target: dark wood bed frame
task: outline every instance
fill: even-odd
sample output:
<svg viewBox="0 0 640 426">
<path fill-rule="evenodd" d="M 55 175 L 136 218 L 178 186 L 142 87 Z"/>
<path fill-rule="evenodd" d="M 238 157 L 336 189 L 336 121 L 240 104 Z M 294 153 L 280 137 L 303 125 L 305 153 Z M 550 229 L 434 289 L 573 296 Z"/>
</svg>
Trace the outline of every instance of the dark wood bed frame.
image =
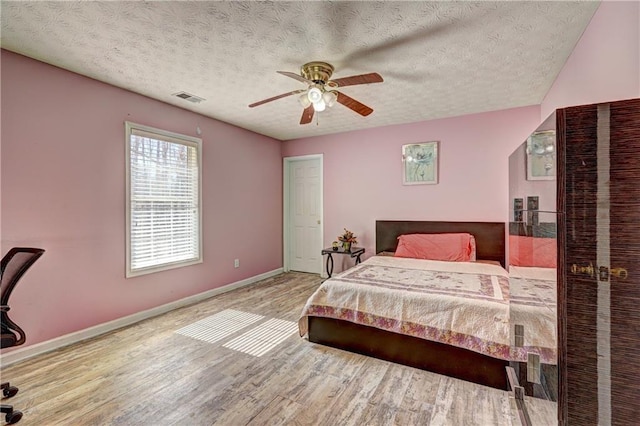
<svg viewBox="0 0 640 426">
<path fill-rule="evenodd" d="M 501 222 L 444 222 L 422 221 L 376 221 L 376 253 L 387 251 L 395 251 L 398 243 L 397 237 L 404 234 L 431 233 L 461 233 L 465 232 L 475 236 L 477 259 L 497 261 L 505 268 L 505 224 Z"/>
<path fill-rule="evenodd" d="M 509 362 L 472 351 L 440 343 L 394 333 L 388 331 L 331 318 L 309 317 L 309 341 L 425 370 L 500 389 L 506 390 L 508 385 L 505 368 Z M 467 232 L 475 236 L 477 259 L 497 261 L 505 267 L 505 224 L 493 222 L 439 222 L 417 221 L 376 221 L 376 253 L 395 250 L 397 246 L 397 237 L 402 234 L 421 233 Z"/>
</svg>

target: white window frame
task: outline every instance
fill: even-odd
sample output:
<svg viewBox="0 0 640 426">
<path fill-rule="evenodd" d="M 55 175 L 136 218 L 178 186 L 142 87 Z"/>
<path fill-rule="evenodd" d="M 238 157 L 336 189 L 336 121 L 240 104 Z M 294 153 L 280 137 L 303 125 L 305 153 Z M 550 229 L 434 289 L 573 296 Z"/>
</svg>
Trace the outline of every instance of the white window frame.
<svg viewBox="0 0 640 426">
<path fill-rule="evenodd" d="M 126 180 L 126 265 L 125 276 L 128 278 L 196 264 L 203 262 L 202 227 L 202 139 L 171 132 L 126 121 L 125 126 Z M 130 155 L 132 131 L 136 130 L 150 134 L 157 135 L 159 140 L 165 140 L 169 142 L 182 144 L 196 148 L 198 169 L 198 219 L 197 228 L 198 249 L 197 258 L 181 261 L 170 262 L 144 268 L 132 269 L 131 254 L 131 240 L 132 236 L 131 227 L 131 157 Z"/>
</svg>

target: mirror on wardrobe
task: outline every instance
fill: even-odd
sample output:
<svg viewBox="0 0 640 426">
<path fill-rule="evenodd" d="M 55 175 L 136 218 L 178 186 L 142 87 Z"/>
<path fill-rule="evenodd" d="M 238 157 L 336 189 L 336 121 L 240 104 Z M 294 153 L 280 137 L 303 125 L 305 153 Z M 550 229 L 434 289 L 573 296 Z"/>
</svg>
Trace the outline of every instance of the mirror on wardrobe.
<svg viewBox="0 0 640 426">
<path fill-rule="evenodd" d="M 557 268 L 557 252 L 556 229 L 557 219 L 556 196 L 556 157 L 555 112 L 515 150 L 509 158 L 509 211 L 508 268 L 510 276 L 510 321 L 512 356 L 516 361 L 511 362 L 519 382 L 526 392 L 528 404 L 537 405 L 537 409 L 556 410 L 558 382 L 557 367 Z"/>
</svg>

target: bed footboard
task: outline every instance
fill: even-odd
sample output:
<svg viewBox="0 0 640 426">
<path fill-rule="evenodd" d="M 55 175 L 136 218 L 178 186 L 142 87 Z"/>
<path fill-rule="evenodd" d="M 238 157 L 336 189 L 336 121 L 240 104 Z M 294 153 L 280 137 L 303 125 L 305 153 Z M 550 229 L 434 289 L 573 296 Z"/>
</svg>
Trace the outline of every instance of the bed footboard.
<svg viewBox="0 0 640 426">
<path fill-rule="evenodd" d="M 508 361 L 494 358 L 468 350 L 440 343 L 394 333 L 388 331 L 331 318 L 309 317 L 309 340 L 313 342 L 429 371 L 503 390 L 507 390 L 507 380 L 505 367 L 509 365 Z"/>
</svg>

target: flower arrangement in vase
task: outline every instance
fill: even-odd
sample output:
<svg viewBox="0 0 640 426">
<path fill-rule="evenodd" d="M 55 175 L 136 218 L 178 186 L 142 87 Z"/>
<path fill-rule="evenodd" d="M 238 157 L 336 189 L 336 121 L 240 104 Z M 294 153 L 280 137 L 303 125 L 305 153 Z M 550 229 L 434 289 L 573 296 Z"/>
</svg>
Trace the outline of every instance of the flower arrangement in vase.
<svg viewBox="0 0 640 426">
<path fill-rule="evenodd" d="M 343 250 L 349 252 L 352 246 L 353 245 L 357 244 L 357 239 L 353 232 L 348 230 L 344 227 L 344 233 L 337 237 L 340 242 L 342 242 Z"/>
</svg>

